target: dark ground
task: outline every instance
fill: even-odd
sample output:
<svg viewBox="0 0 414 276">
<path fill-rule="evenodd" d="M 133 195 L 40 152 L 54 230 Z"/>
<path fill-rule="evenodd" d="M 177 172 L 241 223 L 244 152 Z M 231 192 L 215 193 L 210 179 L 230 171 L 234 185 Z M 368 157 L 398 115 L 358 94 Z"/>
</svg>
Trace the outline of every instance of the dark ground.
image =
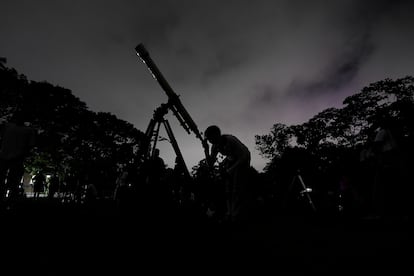
<svg viewBox="0 0 414 276">
<path fill-rule="evenodd" d="M 35 201 L 31 199 L 23 199 L 8 210 L 1 210 L 1 270 L 13 272 L 2 275 L 147 275 L 173 273 L 198 275 L 202 273 L 226 274 L 281 275 L 302 275 L 310 273 L 328 273 L 333 275 L 344 274 L 389 272 L 393 275 L 412 275 L 412 264 L 413 228 L 410 219 L 393 217 L 381 220 L 372 220 L 356 218 L 283 216 L 277 215 L 245 225 L 231 226 L 191 220 L 184 216 L 161 218 L 157 216 L 147 216 L 138 212 L 122 216 L 116 213 L 112 202 L 99 202 L 94 207 L 66 205 L 45 199 Z"/>
</svg>

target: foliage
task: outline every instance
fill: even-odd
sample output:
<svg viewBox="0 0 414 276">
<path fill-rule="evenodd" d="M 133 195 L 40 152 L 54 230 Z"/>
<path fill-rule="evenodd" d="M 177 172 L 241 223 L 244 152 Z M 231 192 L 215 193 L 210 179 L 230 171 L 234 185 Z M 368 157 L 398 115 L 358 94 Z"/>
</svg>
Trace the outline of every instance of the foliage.
<svg viewBox="0 0 414 276">
<path fill-rule="evenodd" d="M 344 108 L 327 108 L 303 124 L 289 126 L 277 122 L 272 128 L 269 134 L 261 135 L 256 135 L 256 146 L 262 156 L 270 160 L 265 170 L 268 171 L 273 169 L 287 149 L 296 147 L 305 149 L 319 160 L 323 169 L 333 162 L 336 157 L 331 153 L 358 150 L 362 146 L 372 141 L 374 135 L 380 121 L 385 118 L 391 119 L 394 123 L 395 129 L 402 144 L 407 144 L 409 139 L 413 138 L 414 98 L 414 78 L 410 76 L 395 80 L 387 79 L 373 83 L 363 88 L 360 92 L 346 98 L 343 102 Z"/>
<path fill-rule="evenodd" d="M 106 174 L 106 181 L 115 182 L 119 167 L 136 162 L 137 152 L 144 135 L 131 124 L 107 112 L 97 112 L 90 111 L 85 103 L 72 94 L 71 90 L 44 82 L 28 81 L 26 76 L 18 74 L 16 70 L 5 66 L 5 59 L 1 59 L 0 72 L 0 124 L 9 121 L 12 116 L 17 113 L 21 114 L 30 125 L 37 130 L 36 145 L 26 163 L 26 170 L 31 171 L 36 171 L 41 168 L 51 172 L 57 173 L 62 176 L 69 173 L 90 178 L 99 176 L 99 172 Z"/>
</svg>

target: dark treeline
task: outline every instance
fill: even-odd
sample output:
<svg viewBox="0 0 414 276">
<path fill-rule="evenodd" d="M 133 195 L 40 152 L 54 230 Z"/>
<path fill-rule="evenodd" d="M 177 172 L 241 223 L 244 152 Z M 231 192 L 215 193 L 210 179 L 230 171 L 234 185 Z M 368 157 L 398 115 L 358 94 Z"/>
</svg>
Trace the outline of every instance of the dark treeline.
<svg viewBox="0 0 414 276">
<path fill-rule="evenodd" d="M 410 196 L 412 189 L 409 173 L 413 169 L 414 101 L 414 78 L 410 76 L 394 80 L 386 79 L 371 84 L 360 91 L 344 100 L 342 108 L 327 108 L 303 124 L 290 126 L 277 122 L 268 134 L 256 136 L 256 145 L 262 156 L 267 157 L 269 161 L 264 171 L 275 195 L 281 202 L 285 202 L 288 192 L 292 191 L 291 182 L 298 169 L 305 182 L 314 189 L 315 204 L 324 209 L 345 207 L 349 210 L 361 214 L 375 212 L 379 205 L 387 205 L 387 209 L 398 213 L 403 212 L 408 213 Z M 386 160 L 381 152 L 378 133 L 381 127 L 392 133 L 393 155 Z"/>
<path fill-rule="evenodd" d="M 86 182 L 94 184 L 102 195 L 112 194 L 120 169 L 136 162 L 136 156 L 143 133 L 130 124 L 109 113 L 103 112 L 94 112 L 88 109 L 86 104 L 72 94 L 71 90 L 45 82 L 29 81 L 25 75 L 18 73 L 15 69 L 6 67 L 6 59 L 2 58 L 0 72 L 0 122 L 2 126 L 17 114 L 37 132 L 34 146 L 25 161 L 25 171 L 32 174 L 41 173 L 59 176 L 60 183 L 69 183 L 72 178 L 79 182 Z M 65 189 L 75 189 L 76 185 L 71 185 L 75 187 L 65 187 Z"/>
</svg>

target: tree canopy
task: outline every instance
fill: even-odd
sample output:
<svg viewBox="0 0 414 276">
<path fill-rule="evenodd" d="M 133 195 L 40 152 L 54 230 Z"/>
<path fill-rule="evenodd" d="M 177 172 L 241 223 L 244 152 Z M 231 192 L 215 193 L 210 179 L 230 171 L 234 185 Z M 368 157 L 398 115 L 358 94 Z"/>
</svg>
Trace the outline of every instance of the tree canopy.
<svg viewBox="0 0 414 276">
<path fill-rule="evenodd" d="M 296 147 L 304 149 L 315 156 L 322 162 L 321 166 L 326 166 L 334 160 L 339 152 L 356 150 L 357 151 L 372 140 L 381 119 L 387 118 L 392 121 L 396 132 L 402 145 L 409 146 L 408 140 L 413 138 L 414 116 L 414 78 L 410 76 L 406 77 L 394 80 L 388 78 L 371 84 L 357 93 L 346 98 L 343 102 L 344 106 L 340 108 L 327 108 L 303 124 L 290 126 L 280 123 L 275 123 L 268 134 L 255 136 L 256 146 L 262 156 L 270 160 L 264 171 L 269 171 L 288 149 Z"/>
<path fill-rule="evenodd" d="M 117 169 L 137 161 L 137 153 L 144 134 L 130 123 L 120 119 L 114 115 L 106 112 L 94 112 L 88 109 L 87 105 L 73 94 L 71 90 L 45 82 L 29 81 L 26 76 L 18 73 L 15 69 L 6 67 L 6 60 L 1 58 L 0 77 L 0 124 L 7 122 L 18 112 L 37 132 L 36 145 L 26 163 L 26 168 L 29 172 L 41 169 L 62 174 L 70 173 L 80 175 L 87 173 L 96 175 L 103 172 L 107 175 L 108 182 L 117 176 Z"/>
</svg>

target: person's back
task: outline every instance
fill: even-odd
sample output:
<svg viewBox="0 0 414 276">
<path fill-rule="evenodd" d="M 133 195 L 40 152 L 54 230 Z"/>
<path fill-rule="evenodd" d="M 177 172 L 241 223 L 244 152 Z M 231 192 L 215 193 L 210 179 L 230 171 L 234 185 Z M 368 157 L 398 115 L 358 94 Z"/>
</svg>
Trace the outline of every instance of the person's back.
<svg viewBox="0 0 414 276">
<path fill-rule="evenodd" d="M 230 163 L 240 160 L 240 162 L 249 163 L 250 161 L 250 152 L 246 146 L 236 137 L 233 135 L 228 134 L 224 134 L 222 135 L 223 139 L 223 144 L 221 145 L 219 150 L 221 154 L 225 155 Z"/>
<path fill-rule="evenodd" d="M 153 156 L 147 161 L 147 167 L 146 167 L 148 175 L 147 181 L 152 185 L 154 185 L 158 186 L 160 183 L 165 173 L 166 169 L 164 160 L 159 156 L 159 151 L 160 150 L 156 149 Z"/>
</svg>

